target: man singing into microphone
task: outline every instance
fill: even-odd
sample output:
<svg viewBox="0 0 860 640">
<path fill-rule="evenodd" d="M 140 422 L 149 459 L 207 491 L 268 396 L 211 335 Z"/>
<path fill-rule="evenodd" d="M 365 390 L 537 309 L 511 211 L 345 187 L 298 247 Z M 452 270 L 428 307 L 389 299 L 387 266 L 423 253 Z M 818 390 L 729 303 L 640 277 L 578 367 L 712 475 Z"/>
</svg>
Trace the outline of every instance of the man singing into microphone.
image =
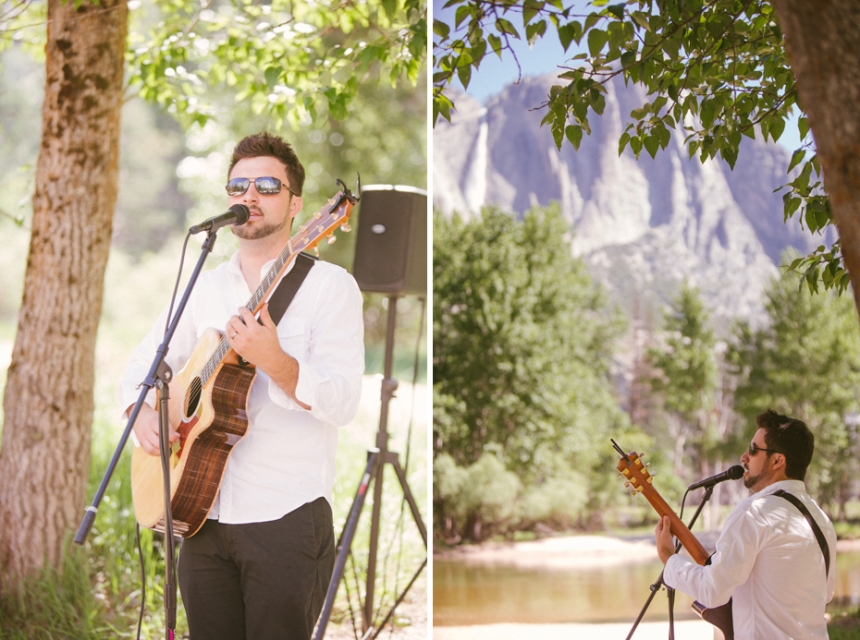
<svg viewBox="0 0 860 640">
<path fill-rule="evenodd" d="M 302 208 L 303 168 L 291 146 L 277 136 L 262 133 L 244 138 L 234 149 L 226 186 L 228 205 L 246 205 L 251 215 L 245 224 L 229 227 L 240 245 L 230 261 L 202 274 L 171 343 L 167 361 L 176 373 L 185 364 L 203 332 L 211 326 L 224 332 L 232 350 L 257 369 L 245 407 L 222 407 L 223 412 L 247 415 L 247 432 L 233 447 L 219 489 L 205 524 L 183 543 L 178 563 L 179 582 L 192 640 L 309 639 L 321 609 L 333 569 L 335 555 L 331 506 L 338 428 L 352 420 L 358 408 L 364 364 L 362 297 L 353 276 L 335 265 L 302 257 L 290 267 L 283 279 L 292 278 L 311 265 L 284 315 L 276 326 L 266 304 L 261 310 L 259 323 L 245 306 L 289 240 L 292 220 Z M 164 332 L 166 309 L 134 354 L 121 383 L 123 406 L 129 410 L 137 397 L 136 385 L 145 377 Z M 150 456 L 159 454 L 158 413 L 146 404 L 134 426 L 136 441 Z M 171 427 L 169 438 L 174 443 L 180 435 Z M 171 397 L 183 392 L 171 388 Z"/>
<path fill-rule="evenodd" d="M 814 437 L 803 422 L 768 410 L 756 418 L 757 430 L 747 451 L 740 457 L 745 469 L 744 484 L 753 494 L 739 503 L 725 521 L 709 566 L 700 566 L 676 554 L 668 517 L 664 517 L 655 530 L 658 555 L 665 565 L 664 580 L 666 585 L 688 594 L 707 607 L 718 607 L 731 599 L 735 640 L 828 639 L 825 617 L 825 605 L 833 597 L 835 585 L 836 534 L 831 522 L 806 491 L 803 481 L 814 451 Z M 821 543 L 808 519 L 790 499 L 794 496 L 820 529 Z"/>
</svg>

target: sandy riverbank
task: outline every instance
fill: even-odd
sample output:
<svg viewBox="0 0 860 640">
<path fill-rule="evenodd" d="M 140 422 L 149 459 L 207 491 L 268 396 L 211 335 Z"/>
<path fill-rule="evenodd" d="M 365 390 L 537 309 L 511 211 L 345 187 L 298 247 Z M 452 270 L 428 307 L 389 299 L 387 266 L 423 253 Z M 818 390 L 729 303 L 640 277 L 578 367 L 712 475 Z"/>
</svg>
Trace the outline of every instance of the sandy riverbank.
<svg viewBox="0 0 860 640">
<path fill-rule="evenodd" d="M 504 624 L 460 627 L 435 627 L 433 631 L 433 640 L 525 640 L 535 638 L 543 640 L 624 640 L 631 630 L 632 622 L 615 624 L 556 624 L 538 625 Z M 699 620 L 675 622 L 675 637 L 679 640 L 714 640 L 713 626 Z M 649 622 L 640 624 L 633 636 L 634 640 L 665 640 L 668 636 L 668 622 Z"/>
</svg>

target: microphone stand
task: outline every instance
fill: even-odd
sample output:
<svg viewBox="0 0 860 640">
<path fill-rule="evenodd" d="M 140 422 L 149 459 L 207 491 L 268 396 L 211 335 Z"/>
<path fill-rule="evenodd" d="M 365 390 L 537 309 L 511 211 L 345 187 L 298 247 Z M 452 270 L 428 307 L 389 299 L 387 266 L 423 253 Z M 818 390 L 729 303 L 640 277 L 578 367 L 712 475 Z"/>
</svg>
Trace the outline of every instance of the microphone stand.
<svg viewBox="0 0 860 640">
<path fill-rule="evenodd" d="M 174 534 L 172 517 L 169 457 L 170 453 L 168 405 L 169 397 L 169 382 L 174 374 L 165 361 L 171 340 L 208 255 L 213 249 L 218 229 L 210 229 L 202 246 L 200 256 L 166 332 L 162 343 L 158 348 L 148 374 L 142 383 L 139 396 L 92 503 L 87 509 L 73 542 L 83 545 L 94 523 L 101 502 L 147 395 L 152 388 L 156 387 L 158 399 L 160 450 L 163 474 L 164 496 L 165 579 L 164 596 L 165 618 L 165 639 L 174 640 L 177 601 L 176 592 Z"/>
<path fill-rule="evenodd" d="M 626 640 L 630 640 L 633 636 L 657 592 L 664 585 L 663 578 L 663 572 L 662 570 L 658 578 L 649 588 L 651 593 L 645 603 L 626 638 Z M 674 640 L 674 600 L 675 590 L 667 586 L 667 592 L 669 620 L 669 640 Z M 713 493 L 714 484 L 706 487 L 701 501 L 688 526 L 691 530 L 705 505 L 710 499 Z M 679 552 L 682 546 L 680 542 L 676 542 L 675 549 L 676 554 Z"/>
</svg>

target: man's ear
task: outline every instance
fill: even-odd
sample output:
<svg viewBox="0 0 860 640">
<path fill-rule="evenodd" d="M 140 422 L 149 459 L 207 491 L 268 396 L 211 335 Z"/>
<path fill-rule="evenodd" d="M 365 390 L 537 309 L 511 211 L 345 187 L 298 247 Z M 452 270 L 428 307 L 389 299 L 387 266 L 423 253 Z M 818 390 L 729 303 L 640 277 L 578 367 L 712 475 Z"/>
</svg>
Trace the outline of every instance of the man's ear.
<svg viewBox="0 0 860 640">
<path fill-rule="evenodd" d="M 776 472 L 781 469 L 784 471 L 786 467 L 787 463 L 785 455 L 786 454 L 778 453 L 773 455 L 774 460 L 773 464 L 773 468 Z"/>
<path fill-rule="evenodd" d="M 291 199 L 289 209 L 289 218 L 292 219 L 301 211 L 302 207 L 302 198 L 299 196 L 293 196 Z"/>
</svg>

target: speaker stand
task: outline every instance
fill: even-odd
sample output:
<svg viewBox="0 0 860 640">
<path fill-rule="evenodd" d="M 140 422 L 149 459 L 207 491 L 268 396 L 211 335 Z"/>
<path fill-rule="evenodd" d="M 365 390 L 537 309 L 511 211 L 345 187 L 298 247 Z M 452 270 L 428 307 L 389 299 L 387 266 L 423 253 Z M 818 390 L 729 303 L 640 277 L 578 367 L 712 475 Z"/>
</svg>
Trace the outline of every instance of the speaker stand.
<svg viewBox="0 0 860 640">
<path fill-rule="evenodd" d="M 376 439 L 376 447 L 368 451 L 368 462 L 357 491 L 345 526 L 338 543 L 338 554 L 314 640 L 321 640 L 324 636 L 339 584 L 343 576 L 346 560 L 349 554 L 360 514 L 363 507 L 369 485 L 373 481 L 374 497 L 372 509 L 365 600 L 362 615 L 362 640 L 375 638 L 390 618 L 428 562 L 426 557 L 402 593 L 397 595 L 394 605 L 378 628 L 373 628 L 373 610 L 384 470 L 386 465 L 392 465 L 413 518 L 427 550 L 427 535 L 426 528 L 409 485 L 404 471 L 399 462 L 399 454 L 388 449 L 389 432 L 387 427 L 389 404 L 399 384 L 392 376 L 397 296 L 388 296 L 388 312 L 383 381 L 381 387 L 380 421 Z"/>
</svg>

